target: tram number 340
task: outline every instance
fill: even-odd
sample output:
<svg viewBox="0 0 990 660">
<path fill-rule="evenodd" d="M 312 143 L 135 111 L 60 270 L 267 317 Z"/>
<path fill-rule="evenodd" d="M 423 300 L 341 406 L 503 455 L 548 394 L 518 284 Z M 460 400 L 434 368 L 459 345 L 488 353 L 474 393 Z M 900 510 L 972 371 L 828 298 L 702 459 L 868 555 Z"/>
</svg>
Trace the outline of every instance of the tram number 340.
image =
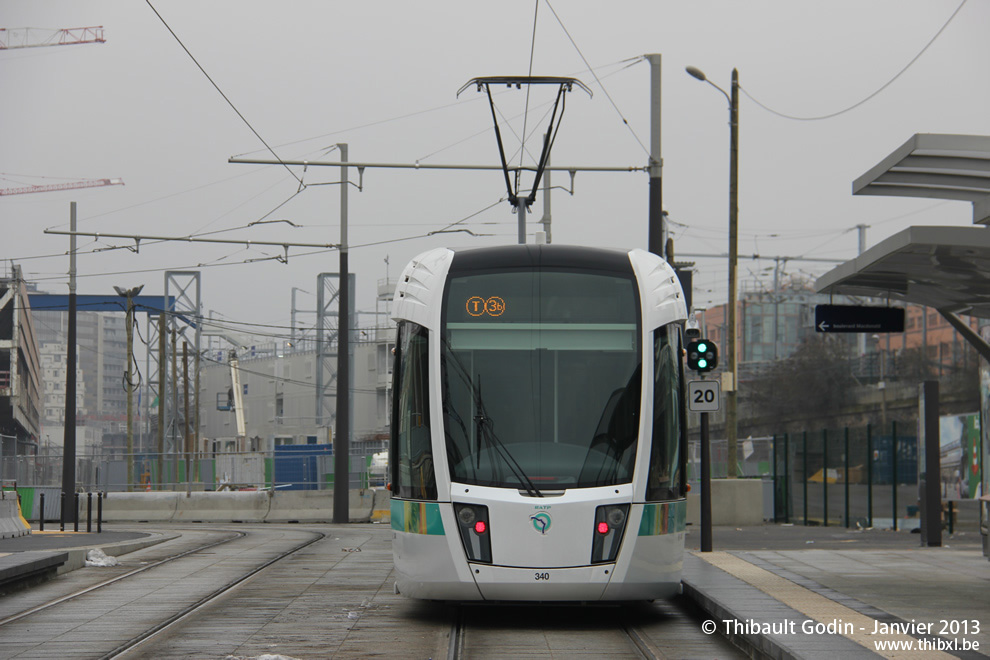
<svg viewBox="0 0 990 660">
<path fill-rule="evenodd" d="M 720 388 L 718 380 L 697 380 L 688 382 L 688 407 L 691 412 L 713 412 L 719 410 L 720 398 Z"/>
<path fill-rule="evenodd" d="M 541 580 L 550 581 L 550 573 L 546 572 L 537 572 L 534 574 L 536 582 Z"/>
</svg>

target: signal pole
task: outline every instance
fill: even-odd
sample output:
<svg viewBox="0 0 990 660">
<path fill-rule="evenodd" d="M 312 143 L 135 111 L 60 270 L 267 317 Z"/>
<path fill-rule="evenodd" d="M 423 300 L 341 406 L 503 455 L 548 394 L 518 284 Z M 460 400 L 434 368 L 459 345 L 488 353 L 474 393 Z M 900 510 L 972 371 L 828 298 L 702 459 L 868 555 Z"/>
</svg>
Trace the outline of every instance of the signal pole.
<svg viewBox="0 0 990 660">
<path fill-rule="evenodd" d="M 709 426 L 709 411 L 717 411 L 719 407 L 720 388 L 717 381 L 705 381 L 705 374 L 716 368 L 718 361 L 718 349 L 715 343 L 705 339 L 692 339 L 686 347 L 687 359 L 687 368 L 699 374 L 701 380 L 688 382 L 688 410 L 700 413 L 701 470 L 701 552 L 712 552 L 711 483 L 711 472 Z M 693 337 L 700 332 L 695 328 Z"/>
<path fill-rule="evenodd" d="M 709 425 L 709 412 L 700 412 L 700 419 L 701 467 L 701 492 L 700 496 L 701 502 L 700 512 L 701 532 L 701 552 L 712 552 L 711 486 L 711 467 Z"/>
</svg>

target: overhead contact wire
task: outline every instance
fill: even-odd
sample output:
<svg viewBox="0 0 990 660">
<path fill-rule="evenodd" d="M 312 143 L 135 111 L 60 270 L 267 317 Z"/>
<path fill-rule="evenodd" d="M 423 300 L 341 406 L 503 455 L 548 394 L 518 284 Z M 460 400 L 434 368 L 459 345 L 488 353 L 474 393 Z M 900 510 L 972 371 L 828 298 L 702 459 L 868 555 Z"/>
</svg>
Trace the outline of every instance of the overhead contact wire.
<svg viewBox="0 0 990 660">
<path fill-rule="evenodd" d="M 776 111 L 757 100 L 744 88 L 739 87 L 745 95 L 759 107 L 777 116 L 787 119 L 799 121 L 814 121 L 834 118 L 861 106 L 877 96 L 893 83 L 919 60 L 920 58 L 939 37 L 953 20 L 968 0 L 963 0 L 960 4 L 936 33 L 914 58 L 888 81 L 868 96 L 856 103 L 844 109 L 825 115 L 804 117 L 790 115 Z"/>
<path fill-rule="evenodd" d="M 597 83 L 604 93 L 624 124 L 645 153 L 649 156 L 650 152 L 646 146 L 633 129 L 629 122 L 625 117 L 586 58 L 554 9 L 548 0 L 544 0 L 567 37 L 572 44 L 585 65 L 594 77 Z"/>
<path fill-rule="evenodd" d="M 150 0 L 146 0 L 147 4 L 174 38 L 177 42 L 192 60 L 221 96 L 250 130 L 297 181 L 302 185 L 302 180 L 285 164 L 274 150 L 263 138 L 226 95 L 184 44 L 153 5 Z"/>
<path fill-rule="evenodd" d="M 519 190 L 525 151 L 525 143 L 527 135 L 527 130 L 529 106 L 531 90 L 531 85 L 527 85 L 525 103 L 523 117 L 523 124 L 519 160 L 519 169 L 516 173 L 516 189 Z M 535 0 L 534 7 L 534 15 L 528 72 L 528 76 L 532 77 L 533 73 L 533 69 L 539 0 Z"/>
</svg>

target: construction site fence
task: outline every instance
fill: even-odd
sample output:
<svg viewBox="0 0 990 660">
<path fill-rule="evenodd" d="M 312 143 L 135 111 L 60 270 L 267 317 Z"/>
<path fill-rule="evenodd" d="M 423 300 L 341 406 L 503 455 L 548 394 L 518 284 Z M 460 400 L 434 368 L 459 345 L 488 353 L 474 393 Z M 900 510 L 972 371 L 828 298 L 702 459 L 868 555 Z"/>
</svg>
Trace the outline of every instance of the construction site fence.
<svg viewBox="0 0 990 660">
<path fill-rule="evenodd" d="M 278 447 L 274 451 L 204 454 L 180 453 L 160 454 L 150 453 L 77 456 L 75 463 L 75 490 L 117 492 L 196 490 L 249 490 L 253 489 L 316 490 L 333 489 L 335 480 L 335 456 L 328 451 L 308 450 L 306 446 L 296 446 L 293 451 Z M 6 483 L 61 490 L 63 485 L 63 456 L 59 454 L 0 455 L 0 477 Z M 384 466 L 376 466 L 372 454 L 353 454 L 349 456 L 348 489 L 379 487 L 385 484 Z"/>
</svg>

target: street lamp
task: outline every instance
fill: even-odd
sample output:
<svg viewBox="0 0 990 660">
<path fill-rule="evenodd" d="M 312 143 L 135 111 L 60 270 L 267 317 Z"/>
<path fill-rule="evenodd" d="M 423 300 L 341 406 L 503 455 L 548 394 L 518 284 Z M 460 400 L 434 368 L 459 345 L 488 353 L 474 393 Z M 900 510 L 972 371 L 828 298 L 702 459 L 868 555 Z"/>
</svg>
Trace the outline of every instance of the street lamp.
<svg viewBox="0 0 990 660">
<path fill-rule="evenodd" d="M 134 360 L 133 355 L 133 327 L 134 307 L 133 298 L 141 293 L 143 285 L 126 290 L 120 287 L 114 286 L 114 289 L 118 295 L 127 298 L 126 318 L 127 360 L 125 383 L 125 388 L 127 399 L 127 491 L 133 491 L 134 446 L 133 439 L 133 393 L 134 389 L 132 368 Z"/>
<path fill-rule="evenodd" d="M 738 362 L 737 340 L 738 334 L 737 304 L 738 218 L 738 123 L 739 93 L 738 70 L 733 68 L 731 80 L 731 95 L 710 81 L 700 69 L 689 65 L 685 70 L 693 77 L 709 84 L 725 96 L 729 104 L 730 116 L 729 230 L 729 265 L 728 284 L 729 288 L 728 311 L 728 336 L 726 344 L 727 382 L 722 384 L 726 394 L 726 432 L 728 449 L 727 464 L 728 478 L 737 477 L 737 404 Z"/>
</svg>

